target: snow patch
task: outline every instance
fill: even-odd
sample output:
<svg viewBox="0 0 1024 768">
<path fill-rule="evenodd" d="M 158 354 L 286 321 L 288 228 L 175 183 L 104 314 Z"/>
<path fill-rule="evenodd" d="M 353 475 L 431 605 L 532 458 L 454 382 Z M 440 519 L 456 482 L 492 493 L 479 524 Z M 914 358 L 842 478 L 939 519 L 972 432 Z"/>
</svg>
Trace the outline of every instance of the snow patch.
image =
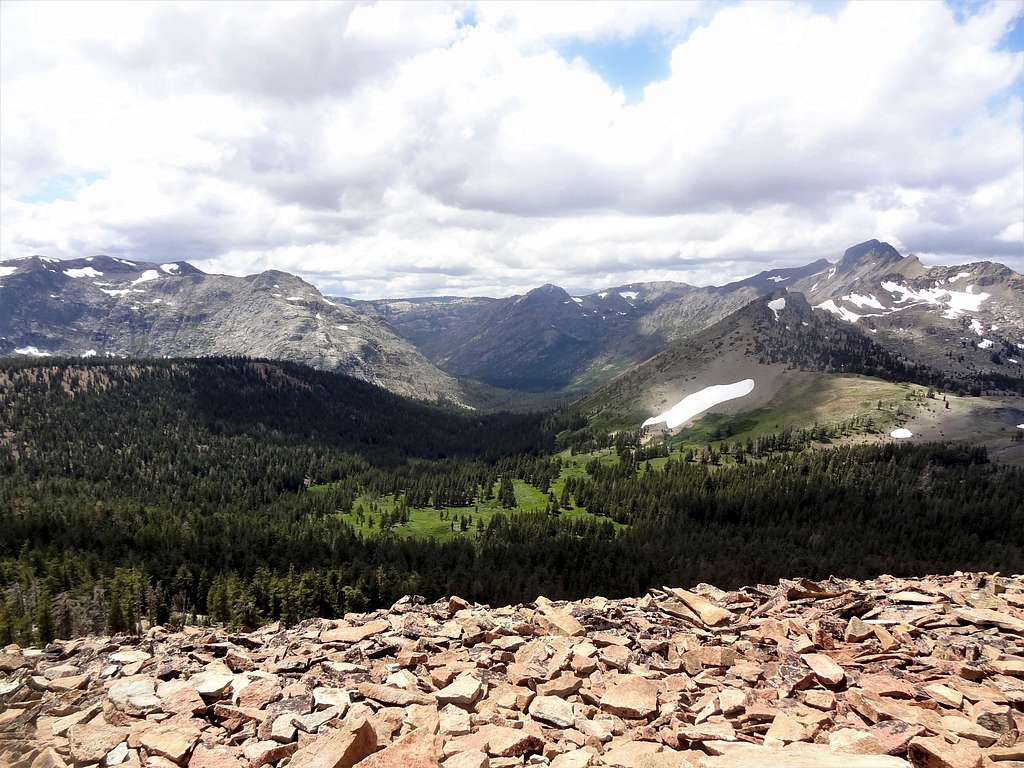
<svg viewBox="0 0 1024 768">
<path fill-rule="evenodd" d="M 108 289 L 100 288 L 101 292 L 102 292 L 113 297 L 117 297 L 132 293 L 132 289 Z"/>
<path fill-rule="evenodd" d="M 173 263 L 169 263 L 165 264 L 161 264 L 160 269 L 167 274 L 179 274 L 180 270 L 180 265 Z"/>
<path fill-rule="evenodd" d="M 90 349 L 81 353 L 79 357 L 86 358 L 94 357 L 98 354 L 95 349 Z"/>
<path fill-rule="evenodd" d="M 578 304 L 582 304 L 583 302 L 582 298 L 576 297 L 571 297 L 572 301 Z"/>
<path fill-rule="evenodd" d="M 133 284 L 137 284 L 157 279 L 159 278 L 159 272 L 154 269 L 150 269 L 144 271 L 137 279 L 133 281 Z"/>
<path fill-rule="evenodd" d="M 965 278 L 971 276 L 971 272 L 960 272 L 953 277 L 949 278 L 948 282 L 953 283 Z"/>
<path fill-rule="evenodd" d="M 633 301 L 637 300 L 638 296 L 638 292 L 634 291 L 619 291 L 619 296 L 628 301 Z"/>
<path fill-rule="evenodd" d="M 983 335 L 983 327 L 981 323 L 976 319 L 972 319 L 970 323 L 971 329 L 979 336 Z"/>
<path fill-rule="evenodd" d="M 0 266 L 0 277 L 5 277 L 10 275 L 16 271 L 17 267 Z"/>
<path fill-rule="evenodd" d="M 861 308 L 866 307 L 864 306 L 882 310 L 886 309 L 873 294 L 865 295 L 851 293 L 841 299 L 851 303 Z"/>
<path fill-rule="evenodd" d="M 350 327 L 346 324 L 341 324 L 336 326 L 336 328 L 340 330 L 347 331 Z"/>
<path fill-rule="evenodd" d="M 136 267 L 137 265 L 136 263 L 131 261 L 115 257 L 114 256 L 113 260 L 123 265 L 131 267 Z M 91 261 L 93 257 L 89 257 L 87 260 Z"/>
<path fill-rule="evenodd" d="M 832 279 L 835 275 L 837 270 L 837 266 L 832 266 L 828 272 L 826 277 L 826 281 Z"/>
<path fill-rule="evenodd" d="M 64 270 L 63 274 L 71 278 L 77 278 L 88 277 L 93 278 L 103 276 L 103 273 L 90 266 L 80 268 L 73 268 Z"/>
<path fill-rule="evenodd" d="M 994 342 L 988 339 L 981 339 L 983 340 L 977 343 L 977 347 L 980 349 L 987 349 L 991 348 L 994 344 Z"/>
<path fill-rule="evenodd" d="M 642 427 L 648 426 L 664 422 L 669 429 L 673 429 L 720 403 L 748 395 L 754 389 L 755 383 L 753 379 L 747 379 L 730 384 L 708 386 L 698 392 L 688 395 L 667 411 L 647 419 L 643 422 Z"/>
<path fill-rule="evenodd" d="M 786 300 L 783 296 L 782 297 L 772 300 L 767 303 L 768 308 L 772 310 L 777 322 L 779 318 L 779 312 L 786 307 Z"/>
<path fill-rule="evenodd" d="M 852 323 L 856 323 L 862 316 L 855 313 L 843 307 L 837 305 L 831 298 L 813 307 L 816 309 L 820 309 L 835 314 L 845 321 Z"/>
<path fill-rule="evenodd" d="M 51 353 L 30 345 L 30 346 L 21 347 L 14 350 L 14 354 L 38 357 L 46 357 L 51 356 Z"/>
<path fill-rule="evenodd" d="M 304 301 L 306 297 L 298 296 L 289 296 L 284 298 L 287 301 Z"/>
<path fill-rule="evenodd" d="M 609 292 L 601 292 L 597 294 L 600 299 L 604 299 L 607 297 L 608 293 Z"/>
<path fill-rule="evenodd" d="M 780 283 L 785 281 L 789 279 L 788 277 L 774 276 L 770 276 L 766 279 L 775 283 Z"/>
<path fill-rule="evenodd" d="M 890 434 L 891 437 L 897 439 L 907 439 L 913 437 L 913 433 L 909 429 L 905 428 L 898 428 L 891 431 Z"/>
<path fill-rule="evenodd" d="M 942 315 L 948 319 L 956 319 L 966 311 L 978 311 L 981 304 L 991 295 L 983 292 L 979 293 L 974 292 L 975 285 L 968 285 L 965 292 L 942 288 L 930 288 L 918 290 L 890 281 L 883 281 L 880 286 L 894 296 L 900 296 L 895 300 L 900 303 L 925 304 L 946 308 Z"/>
</svg>

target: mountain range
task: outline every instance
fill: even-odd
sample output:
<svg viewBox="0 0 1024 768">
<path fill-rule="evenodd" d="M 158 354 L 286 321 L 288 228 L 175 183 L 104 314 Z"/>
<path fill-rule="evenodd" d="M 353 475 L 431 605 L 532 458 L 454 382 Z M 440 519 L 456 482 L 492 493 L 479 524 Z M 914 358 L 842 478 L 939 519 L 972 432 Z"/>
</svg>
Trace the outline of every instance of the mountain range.
<svg viewBox="0 0 1024 768">
<path fill-rule="evenodd" d="M 411 398 L 471 407 L 528 407 L 581 398 L 625 414 L 666 403 L 697 383 L 743 374 L 750 365 L 878 374 L 929 382 L 970 392 L 1020 392 L 1024 374 L 1024 277 L 1003 265 L 987 262 L 930 267 L 876 239 L 849 248 L 836 262 L 822 259 L 802 267 L 773 269 L 724 286 L 697 286 L 676 282 L 631 283 L 577 296 L 551 284 L 509 298 L 442 297 L 359 300 L 327 296 L 297 276 L 274 270 L 243 277 L 207 274 L 185 262 L 155 263 L 104 256 L 62 260 L 37 256 L 0 263 L 0 355 L 173 357 L 227 355 L 282 359 L 349 374 Z"/>
</svg>

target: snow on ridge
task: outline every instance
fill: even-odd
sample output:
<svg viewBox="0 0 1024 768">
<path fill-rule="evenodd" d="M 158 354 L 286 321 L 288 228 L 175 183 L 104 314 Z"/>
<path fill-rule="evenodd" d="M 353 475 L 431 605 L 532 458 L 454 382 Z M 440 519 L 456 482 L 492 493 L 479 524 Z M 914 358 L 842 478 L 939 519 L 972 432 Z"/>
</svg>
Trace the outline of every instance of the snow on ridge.
<svg viewBox="0 0 1024 768">
<path fill-rule="evenodd" d="M 767 303 L 768 308 L 772 310 L 777 322 L 779 318 L 779 312 L 786 307 L 786 300 L 783 296 L 782 297 L 772 300 Z"/>
<path fill-rule="evenodd" d="M 827 300 L 814 306 L 815 309 L 820 309 L 829 312 L 838 316 L 846 322 L 855 323 L 864 316 L 855 313 L 845 308 L 838 305 L 831 299 Z"/>
<path fill-rule="evenodd" d="M 71 268 L 63 271 L 63 274 L 71 278 L 77 278 L 88 277 L 93 278 L 103 276 L 103 273 L 90 266 L 79 268 Z"/>
<path fill-rule="evenodd" d="M 913 437 L 913 433 L 908 429 L 903 427 L 892 430 L 890 433 L 890 437 L 897 439 L 907 439 Z"/>
<path fill-rule="evenodd" d="M 137 265 L 136 263 L 128 260 L 116 257 L 112 257 L 114 261 L 126 266 L 132 267 L 136 267 Z M 93 257 L 89 257 L 90 262 Z"/>
<path fill-rule="evenodd" d="M 855 293 L 851 293 L 841 298 L 861 308 L 866 306 L 882 310 L 886 309 L 881 303 L 873 294 L 863 295 Z"/>
<path fill-rule="evenodd" d="M 180 270 L 180 265 L 173 263 L 160 264 L 160 269 L 167 274 L 179 274 Z"/>
<path fill-rule="evenodd" d="M 956 319 L 966 311 L 979 311 L 981 304 L 991 295 L 984 292 L 974 293 L 974 284 L 966 286 L 966 291 L 959 291 L 943 288 L 929 288 L 918 290 L 890 281 L 883 281 L 880 286 L 892 295 L 900 295 L 896 300 L 899 303 L 913 302 L 918 304 L 922 303 L 945 308 L 943 315 L 946 319 Z"/>
<path fill-rule="evenodd" d="M 745 379 L 735 383 L 709 386 L 699 391 L 686 396 L 675 405 L 664 412 L 645 420 L 641 426 L 645 427 L 664 422 L 669 429 L 673 429 L 683 424 L 718 404 L 747 395 L 754 389 L 755 383 L 753 379 Z"/>
<path fill-rule="evenodd" d="M 45 351 L 31 345 L 23 347 L 17 348 L 14 351 L 15 354 L 36 357 L 45 357 L 52 356 L 50 352 Z"/>
<path fill-rule="evenodd" d="M 150 269 L 144 271 L 137 279 L 133 281 L 133 284 L 137 284 L 157 279 L 159 278 L 159 272 L 154 269 Z"/>
</svg>

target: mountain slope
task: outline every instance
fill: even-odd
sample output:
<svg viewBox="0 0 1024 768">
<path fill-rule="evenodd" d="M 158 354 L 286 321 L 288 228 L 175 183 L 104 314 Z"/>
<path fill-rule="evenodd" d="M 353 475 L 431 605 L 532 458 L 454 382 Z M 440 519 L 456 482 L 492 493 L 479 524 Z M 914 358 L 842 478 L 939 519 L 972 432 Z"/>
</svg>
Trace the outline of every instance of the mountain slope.
<svg viewBox="0 0 1024 768">
<path fill-rule="evenodd" d="M 462 402 L 462 392 L 456 381 L 427 360 L 411 343 L 399 336 L 378 319 L 324 298 L 315 287 L 290 274 L 273 271 L 242 277 L 206 274 L 184 262 L 157 264 L 99 256 L 66 261 L 36 257 L 0 264 L 0 354 L 156 357 L 172 356 L 239 355 L 287 360 L 356 376 L 402 395 L 430 401 Z"/>
<path fill-rule="evenodd" d="M 580 400 L 576 407 L 596 425 L 608 427 L 634 427 L 706 388 L 752 381 L 749 391 L 716 407 L 715 411 L 736 412 L 780 402 L 778 398 L 807 378 L 802 372 L 818 375 L 861 375 L 894 382 L 911 382 L 958 392 L 1024 392 L 1024 377 L 981 371 L 968 373 L 938 369 L 886 346 L 857 325 L 843 321 L 829 312 L 813 309 L 802 294 L 779 292 L 756 300 L 697 335 L 672 343 L 667 349 Z"/>
<path fill-rule="evenodd" d="M 817 314 L 832 314 L 842 323 L 855 324 L 896 357 L 939 370 L 961 386 L 974 379 L 979 386 L 1001 388 L 996 381 L 1019 378 L 1024 357 L 1024 278 L 1002 265 L 985 263 L 927 268 L 915 256 L 902 256 L 888 243 L 870 240 L 850 248 L 835 263 L 822 259 L 800 267 L 767 270 L 751 277 L 721 286 L 698 287 L 672 282 L 629 284 L 575 297 L 554 286 L 544 286 L 521 296 L 502 299 L 477 298 L 389 299 L 351 304 L 386 320 L 421 349 L 436 365 L 454 375 L 513 390 L 573 396 L 595 390 L 621 373 L 670 347 L 673 343 L 697 335 L 749 303 L 781 289 L 806 294 Z"/>
<path fill-rule="evenodd" d="M 871 332 L 878 342 L 896 353 L 914 358 L 957 377 L 1000 375 L 1020 377 L 1024 358 L 1024 277 L 1000 264 L 981 262 L 955 266 L 925 267 L 914 255 L 902 256 L 887 243 L 871 240 L 848 249 L 839 262 L 795 282 L 790 289 L 803 292 L 814 307 Z"/>
</svg>

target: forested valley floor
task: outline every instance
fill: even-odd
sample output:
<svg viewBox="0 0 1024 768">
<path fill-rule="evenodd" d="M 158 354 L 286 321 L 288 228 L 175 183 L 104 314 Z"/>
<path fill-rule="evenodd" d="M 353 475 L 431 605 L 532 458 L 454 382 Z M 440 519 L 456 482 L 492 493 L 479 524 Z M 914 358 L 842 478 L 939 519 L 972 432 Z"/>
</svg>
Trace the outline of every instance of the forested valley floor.
<svg viewBox="0 0 1024 768">
<path fill-rule="evenodd" d="M 554 599 L 637 595 L 654 586 L 712 582 L 724 588 L 792 576 L 861 578 L 880 573 L 915 574 L 959 570 L 1024 571 L 1024 471 L 991 463 L 983 448 L 941 444 L 824 446 L 830 430 L 789 432 L 684 451 L 625 432 L 613 439 L 592 434 L 575 414 L 462 415 L 405 400 L 363 382 L 290 364 L 236 359 L 3 363 L 0 374 L 0 644 L 139 629 L 144 622 L 213 621 L 241 627 L 385 607 L 407 593 L 433 599 L 452 594 L 495 605 L 525 601 L 542 594 Z"/>
</svg>

